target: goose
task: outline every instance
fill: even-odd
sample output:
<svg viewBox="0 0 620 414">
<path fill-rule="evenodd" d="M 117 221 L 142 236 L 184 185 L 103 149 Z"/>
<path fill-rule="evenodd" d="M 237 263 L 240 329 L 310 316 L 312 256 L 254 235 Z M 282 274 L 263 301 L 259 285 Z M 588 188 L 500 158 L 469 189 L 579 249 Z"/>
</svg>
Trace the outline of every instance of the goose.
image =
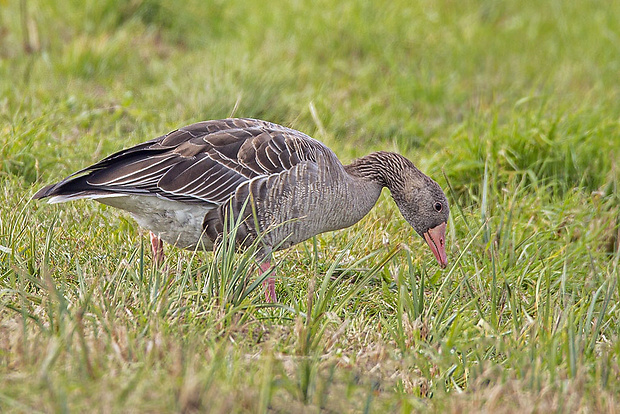
<svg viewBox="0 0 620 414">
<path fill-rule="evenodd" d="M 229 212 L 241 221 L 235 238 L 240 248 L 247 247 L 260 237 L 259 260 L 259 275 L 270 270 L 272 252 L 290 247 L 321 233 L 349 227 L 363 218 L 376 203 L 383 188 L 387 187 L 404 218 L 426 242 L 441 267 L 446 268 L 445 232 L 449 215 L 448 201 L 440 186 L 402 155 L 384 151 L 374 152 L 343 166 L 332 150 L 319 141 L 299 131 L 266 121 L 246 118 L 230 118 L 195 123 L 113 154 L 92 165 L 74 173 L 59 182 L 44 187 L 34 194 L 33 199 L 48 199 L 49 204 L 79 199 L 93 199 L 103 204 L 127 211 L 139 225 L 149 231 L 154 262 L 159 263 L 163 260 L 163 241 L 183 249 L 212 249 L 225 229 L 225 225 Z M 265 299 L 270 302 L 276 302 L 275 280 L 270 277 L 265 280 Z"/>
</svg>

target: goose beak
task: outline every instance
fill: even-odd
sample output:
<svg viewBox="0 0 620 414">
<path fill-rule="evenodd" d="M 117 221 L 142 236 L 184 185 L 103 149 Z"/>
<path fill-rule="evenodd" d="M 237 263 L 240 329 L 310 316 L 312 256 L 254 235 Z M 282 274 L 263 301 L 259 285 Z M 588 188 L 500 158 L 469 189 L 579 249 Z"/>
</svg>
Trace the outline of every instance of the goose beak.
<svg viewBox="0 0 620 414">
<path fill-rule="evenodd" d="M 444 269 L 447 265 L 447 258 L 445 248 L 445 237 L 446 223 L 443 223 L 431 229 L 424 233 L 424 237 L 432 252 L 436 258 L 440 266 Z"/>
</svg>

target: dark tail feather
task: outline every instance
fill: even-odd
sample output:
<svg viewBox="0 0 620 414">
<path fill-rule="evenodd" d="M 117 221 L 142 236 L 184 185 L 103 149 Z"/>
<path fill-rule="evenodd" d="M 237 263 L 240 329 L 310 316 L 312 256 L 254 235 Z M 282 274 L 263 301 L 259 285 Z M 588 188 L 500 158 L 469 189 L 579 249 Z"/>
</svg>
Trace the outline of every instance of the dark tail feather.
<svg viewBox="0 0 620 414">
<path fill-rule="evenodd" d="M 42 188 L 33 195 L 32 198 L 33 200 L 45 198 L 50 196 L 53 195 L 53 191 L 54 187 L 58 184 L 52 184 L 46 186 Z"/>
<path fill-rule="evenodd" d="M 104 196 L 119 193 L 112 188 L 105 188 L 95 187 L 87 183 L 88 174 L 84 176 L 74 177 L 69 177 L 57 183 L 45 186 L 35 193 L 31 198 L 35 200 L 51 197 L 61 197 L 62 201 L 67 201 L 82 198 L 91 198 L 95 196 Z M 60 202 L 61 200 L 55 201 Z"/>
</svg>

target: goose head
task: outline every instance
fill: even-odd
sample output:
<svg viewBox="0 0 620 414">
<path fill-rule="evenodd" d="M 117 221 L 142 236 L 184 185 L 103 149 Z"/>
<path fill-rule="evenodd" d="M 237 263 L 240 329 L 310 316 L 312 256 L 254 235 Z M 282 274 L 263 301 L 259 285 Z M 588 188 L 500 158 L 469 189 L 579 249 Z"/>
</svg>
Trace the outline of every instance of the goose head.
<svg viewBox="0 0 620 414">
<path fill-rule="evenodd" d="M 440 266 L 444 269 L 447 265 L 447 259 L 445 245 L 445 235 L 449 214 L 449 206 L 444 192 L 436 182 L 424 174 L 405 158 L 398 155 L 398 162 L 386 163 L 391 171 L 384 175 L 386 185 L 390 191 L 396 204 L 404 218 L 422 238 L 426 241 Z"/>
<path fill-rule="evenodd" d="M 425 185 L 419 187 L 409 185 L 409 191 L 392 193 L 395 202 L 404 218 L 422 238 L 426 241 L 440 266 L 444 269 L 447 265 L 447 259 L 445 247 L 445 235 L 449 213 L 449 208 L 446 197 L 438 184 L 426 176 Z"/>
</svg>

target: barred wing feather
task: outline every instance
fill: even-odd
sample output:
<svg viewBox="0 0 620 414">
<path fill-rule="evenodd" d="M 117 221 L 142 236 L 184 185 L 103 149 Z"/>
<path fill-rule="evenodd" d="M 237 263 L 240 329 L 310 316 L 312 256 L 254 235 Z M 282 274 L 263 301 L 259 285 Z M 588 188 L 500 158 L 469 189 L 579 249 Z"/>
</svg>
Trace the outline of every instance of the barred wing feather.
<svg viewBox="0 0 620 414">
<path fill-rule="evenodd" d="M 283 172 L 303 162 L 316 162 L 317 154 L 321 153 L 337 161 L 335 154 L 321 143 L 300 132 L 269 122 L 250 119 L 225 119 L 221 120 L 201 122 L 181 128 L 158 138 L 116 153 L 54 185 L 43 188 L 33 198 L 59 197 L 63 200 L 77 198 L 93 198 L 133 194 L 156 195 L 167 199 L 189 203 L 210 203 L 218 205 L 227 200 L 239 185 L 254 178 Z"/>
</svg>

